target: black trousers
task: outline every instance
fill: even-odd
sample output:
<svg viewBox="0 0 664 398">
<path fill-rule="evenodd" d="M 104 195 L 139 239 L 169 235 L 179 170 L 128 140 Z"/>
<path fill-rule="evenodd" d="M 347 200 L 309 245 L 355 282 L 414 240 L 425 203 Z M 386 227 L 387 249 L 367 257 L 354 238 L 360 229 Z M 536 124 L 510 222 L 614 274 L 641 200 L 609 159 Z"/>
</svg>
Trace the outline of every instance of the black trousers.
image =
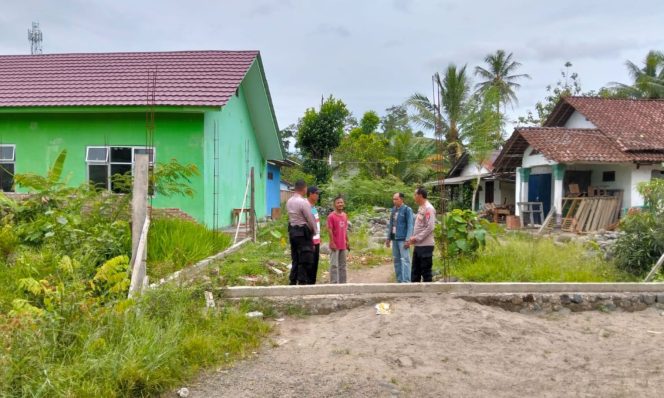
<svg viewBox="0 0 664 398">
<path fill-rule="evenodd" d="M 314 260 L 313 265 L 311 269 L 311 273 L 309 274 L 308 283 L 311 284 L 315 284 L 316 282 L 318 268 L 320 255 L 320 244 L 314 244 Z"/>
<path fill-rule="evenodd" d="M 289 277 L 289 282 L 291 285 L 300 284 L 310 284 L 311 276 L 314 265 L 314 247 L 311 235 L 307 227 L 289 227 L 289 237 L 291 249 L 291 258 L 292 262 L 291 271 Z"/>
<path fill-rule="evenodd" d="M 432 268 L 433 252 L 434 246 L 415 246 L 413 254 L 411 277 L 411 282 L 432 282 Z"/>
</svg>

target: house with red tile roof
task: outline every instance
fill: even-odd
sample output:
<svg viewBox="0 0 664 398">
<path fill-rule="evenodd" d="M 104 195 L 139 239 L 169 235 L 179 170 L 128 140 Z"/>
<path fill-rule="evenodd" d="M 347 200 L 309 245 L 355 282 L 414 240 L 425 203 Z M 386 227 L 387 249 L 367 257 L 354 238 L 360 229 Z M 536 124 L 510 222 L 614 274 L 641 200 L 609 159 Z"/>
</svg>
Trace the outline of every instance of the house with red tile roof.
<svg viewBox="0 0 664 398">
<path fill-rule="evenodd" d="M 256 51 L 183 51 L 167 52 L 18 55 L 0 55 L 0 190 L 14 192 L 13 173 L 45 173 L 62 150 L 68 150 L 63 172 L 71 185 L 90 183 L 113 191 L 112 175 L 132 172 L 135 153 L 148 153 L 152 164 L 176 159 L 183 164 L 196 164 L 201 175 L 193 178 L 191 184 L 196 193 L 194 198 L 153 196 L 151 204 L 156 208 L 177 208 L 209 226 L 230 225 L 232 209 L 242 207 L 247 179 L 251 169 L 255 170 L 256 213 L 259 218 L 267 213 L 266 187 L 268 178 L 267 162 L 284 160 L 284 151 L 260 54 Z M 147 134 L 146 121 L 154 114 L 153 134 Z"/>
<path fill-rule="evenodd" d="M 545 215 L 553 205 L 560 220 L 563 199 L 574 189 L 573 196 L 600 192 L 605 195 L 622 196 L 622 209 L 643 206 L 644 200 L 637 190 L 639 183 L 664 177 L 664 100 L 642 100 L 589 97 L 568 97 L 560 100 L 542 127 L 517 127 L 494 163 L 496 173 L 516 172 L 515 198 L 517 202 L 543 202 Z"/>
</svg>

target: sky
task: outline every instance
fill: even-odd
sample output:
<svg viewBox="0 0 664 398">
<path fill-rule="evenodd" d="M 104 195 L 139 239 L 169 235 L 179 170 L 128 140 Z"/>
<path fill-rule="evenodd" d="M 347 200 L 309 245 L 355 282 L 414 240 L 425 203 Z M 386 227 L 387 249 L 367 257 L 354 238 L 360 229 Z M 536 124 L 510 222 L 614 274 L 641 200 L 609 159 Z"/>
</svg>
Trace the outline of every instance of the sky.
<svg viewBox="0 0 664 398">
<path fill-rule="evenodd" d="M 558 81 L 565 62 L 572 62 L 572 71 L 577 72 L 584 91 L 596 90 L 610 82 L 629 82 L 625 60 L 640 64 L 650 49 L 664 50 L 664 0 L 560 0 L 556 1 L 518 0 L 420 0 L 208 0 L 166 0 L 154 1 L 132 0 L 0 0 L 0 54 L 27 54 L 31 51 L 26 32 L 33 21 L 39 22 L 43 35 L 43 53 L 155 51 L 200 50 L 260 50 L 280 129 L 297 122 L 306 109 L 320 104 L 321 95 L 341 98 L 358 119 L 366 110 L 375 110 L 381 117 L 389 106 L 401 104 L 413 93 L 420 92 L 431 96 L 431 74 L 445 70 L 448 64 L 467 65 L 470 72 L 490 53 L 503 49 L 514 54 L 514 59 L 522 63 L 519 73 L 528 73 L 533 79 L 523 81 L 518 93 L 519 103 L 509 110 L 509 119 L 522 116 L 546 95 L 546 86 Z"/>
</svg>

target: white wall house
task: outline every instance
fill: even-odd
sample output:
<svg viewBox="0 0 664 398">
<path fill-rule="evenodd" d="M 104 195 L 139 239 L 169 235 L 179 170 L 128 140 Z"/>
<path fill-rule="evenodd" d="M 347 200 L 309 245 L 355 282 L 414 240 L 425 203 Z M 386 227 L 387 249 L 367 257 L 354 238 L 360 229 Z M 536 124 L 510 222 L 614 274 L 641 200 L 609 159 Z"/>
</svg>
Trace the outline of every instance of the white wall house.
<svg viewBox="0 0 664 398">
<path fill-rule="evenodd" d="M 622 100 L 585 97 L 569 97 L 560 101 L 543 127 L 517 128 L 497 158 L 495 164 L 495 171 L 516 171 L 515 197 L 517 202 L 541 201 L 555 208 L 560 220 L 563 198 L 569 193 L 571 183 L 586 191 L 590 187 L 612 194 L 622 194 L 622 209 L 644 206 L 644 201 L 637 189 L 639 184 L 664 175 L 664 124 L 656 122 L 664 119 L 664 101 Z"/>
</svg>

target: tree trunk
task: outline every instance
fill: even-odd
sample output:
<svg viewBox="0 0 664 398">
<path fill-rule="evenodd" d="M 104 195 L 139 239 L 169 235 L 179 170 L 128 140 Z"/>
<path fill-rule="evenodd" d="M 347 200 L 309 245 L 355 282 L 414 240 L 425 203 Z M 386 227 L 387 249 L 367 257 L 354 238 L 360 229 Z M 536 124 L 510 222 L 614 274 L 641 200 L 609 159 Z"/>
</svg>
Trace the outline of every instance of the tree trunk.
<svg viewBox="0 0 664 398">
<path fill-rule="evenodd" d="M 480 181 L 481 181 L 479 170 L 478 169 L 478 173 L 476 181 L 476 185 L 474 188 L 471 205 L 471 210 L 475 211 L 475 205 L 477 197 L 478 190 L 480 185 Z"/>
</svg>

